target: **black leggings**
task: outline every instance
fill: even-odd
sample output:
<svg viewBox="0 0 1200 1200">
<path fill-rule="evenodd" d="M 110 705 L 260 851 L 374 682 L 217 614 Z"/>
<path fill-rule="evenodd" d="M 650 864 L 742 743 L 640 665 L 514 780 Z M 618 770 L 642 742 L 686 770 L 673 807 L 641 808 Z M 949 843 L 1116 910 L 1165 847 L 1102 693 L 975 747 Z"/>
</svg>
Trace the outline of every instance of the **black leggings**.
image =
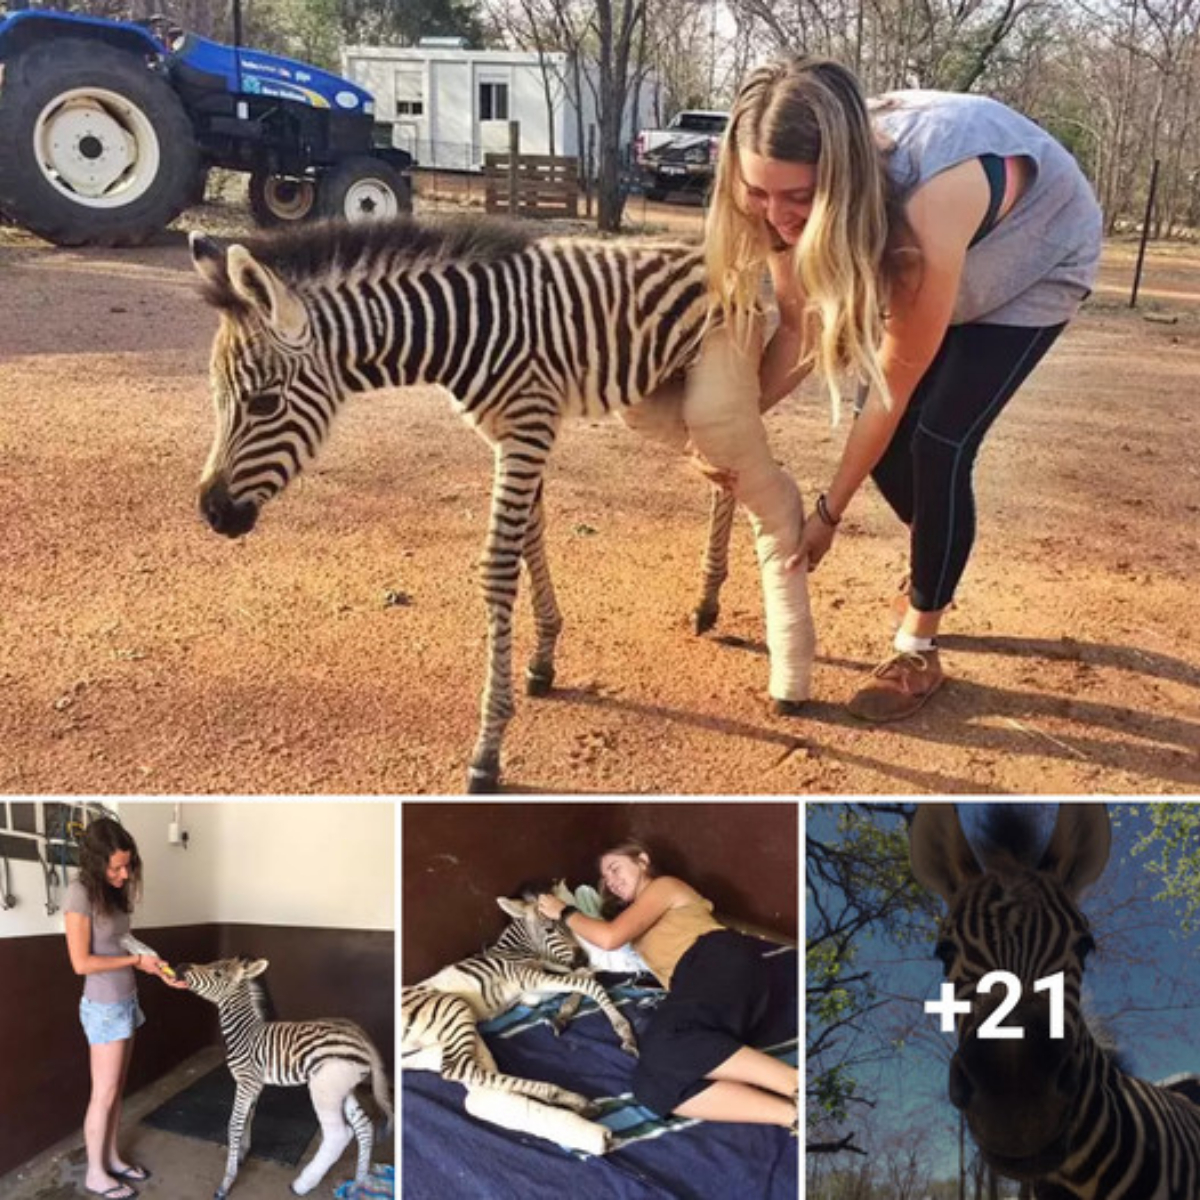
<svg viewBox="0 0 1200 1200">
<path fill-rule="evenodd" d="M 871 474 L 887 502 L 911 531 L 910 602 L 918 611 L 931 612 L 945 608 L 952 600 L 973 546 L 976 525 L 972 473 L 979 446 L 998 414 L 1065 327 L 1065 323 L 1042 328 L 979 324 L 950 327 L 931 366 L 920 381 L 888 447 Z"/>
</svg>

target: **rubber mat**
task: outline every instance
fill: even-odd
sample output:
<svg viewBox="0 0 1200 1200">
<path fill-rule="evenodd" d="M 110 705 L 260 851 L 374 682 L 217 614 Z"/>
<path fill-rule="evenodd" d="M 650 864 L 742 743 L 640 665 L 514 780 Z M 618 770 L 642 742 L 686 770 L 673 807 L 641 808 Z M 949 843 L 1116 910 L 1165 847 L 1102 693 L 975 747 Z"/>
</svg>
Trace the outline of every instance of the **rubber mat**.
<svg viewBox="0 0 1200 1200">
<path fill-rule="evenodd" d="M 318 1127 L 307 1087 L 268 1087 L 263 1090 L 256 1108 L 251 1131 L 251 1156 L 263 1158 L 288 1166 L 297 1166 Z M 143 1118 L 145 1124 L 157 1129 L 222 1145 L 226 1144 L 235 1091 L 233 1079 L 226 1066 L 221 1065 L 199 1079 Z"/>
</svg>

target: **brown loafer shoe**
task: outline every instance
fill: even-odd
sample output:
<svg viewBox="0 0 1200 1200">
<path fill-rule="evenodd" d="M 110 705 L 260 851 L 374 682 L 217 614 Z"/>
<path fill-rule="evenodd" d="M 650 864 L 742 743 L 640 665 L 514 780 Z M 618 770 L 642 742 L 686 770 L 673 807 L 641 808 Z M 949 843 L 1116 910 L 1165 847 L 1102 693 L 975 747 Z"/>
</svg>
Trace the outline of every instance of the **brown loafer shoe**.
<svg viewBox="0 0 1200 1200">
<path fill-rule="evenodd" d="M 856 693 L 847 705 L 850 714 L 863 721 L 881 723 L 905 719 L 917 712 L 943 683 L 945 677 L 940 665 L 938 651 L 934 650 L 917 653 L 897 653 L 874 669 L 871 680 Z"/>
</svg>

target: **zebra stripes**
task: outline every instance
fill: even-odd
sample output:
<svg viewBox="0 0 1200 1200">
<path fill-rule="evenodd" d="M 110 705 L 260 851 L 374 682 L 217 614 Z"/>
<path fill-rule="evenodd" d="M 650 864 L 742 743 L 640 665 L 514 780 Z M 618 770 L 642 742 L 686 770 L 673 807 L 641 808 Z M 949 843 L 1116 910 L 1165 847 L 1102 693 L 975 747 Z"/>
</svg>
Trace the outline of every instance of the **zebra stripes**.
<svg viewBox="0 0 1200 1200">
<path fill-rule="evenodd" d="M 1184 1087 L 1159 1087 L 1125 1074 L 1103 1051 L 1088 1029 L 1079 1004 L 1085 958 L 1094 945 L 1087 923 L 1075 903 L 1081 890 L 1101 874 L 1109 855 L 1109 820 L 1103 804 L 1061 804 L 1054 833 L 1034 869 L 1018 849 L 1025 833 L 1004 814 L 993 828 L 981 867 L 963 833 L 953 804 L 921 806 L 911 829 L 912 864 L 918 881 L 945 898 L 950 909 L 940 928 L 937 949 L 957 997 L 973 1007 L 958 1020 L 958 1048 L 949 1067 L 949 1095 L 965 1117 L 986 1160 L 1001 1175 L 1032 1182 L 1037 1200 L 1193 1200 L 1200 1195 L 1200 1107 L 1186 1097 Z M 979 994 L 976 986 L 985 974 L 997 969 L 1011 972 L 1021 980 L 1021 999 L 1003 1022 L 1025 1030 L 1021 1040 L 979 1038 L 980 1025 L 995 1013 L 1004 993 Z M 1064 1037 L 1051 1036 L 1049 993 L 1033 991 L 1033 984 L 1061 971 L 1063 978 Z"/>
<path fill-rule="evenodd" d="M 369 1078 L 374 1098 L 390 1127 L 392 1113 L 382 1058 L 363 1030 L 352 1021 L 336 1019 L 290 1022 L 268 1020 L 264 995 L 256 979 L 268 968 L 267 960 L 227 959 L 205 965 L 185 964 L 178 970 L 191 991 L 215 1004 L 227 1050 L 227 1062 L 237 1088 L 230 1120 L 226 1174 L 215 1196 L 225 1199 L 250 1148 L 250 1130 L 256 1103 L 264 1085 L 308 1086 L 322 1130 L 322 1142 L 315 1156 L 291 1186 L 301 1196 L 315 1188 L 349 1143 L 352 1134 L 358 1141 L 355 1192 L 367 1182 L 374 1137 L 371 1121 L 354 1094 L 355 1085 Z"/>
<path fill-rule="evenodd" d="M 506 226 L 478 222 L 440 227 L 407 222 L 305 228 L 223 251 L 207 238 L 192 234 L 192 256 L 209 300 L 224 316 L 214 343 L 211 373 L 217 430 L 201 483 L 200 508 L 214 531 L 236 537 L 252 529 L 260 509 L 316 455 L 346 394 L 390 386 L 440 384 L 451 393 L 457 409 L 495 451 L 492 498 L 480 572 L 487 613 L 489 652 L 479 731 L 470 763 L 468 791 L 493 791 L 499 782 L 501 740 L 514 708 L 511 673 L 513 610 L 522 560 L 529 570 L 537 642 L 527 670 L 527 692 L 544 695 L 553 684 L 555 647 L 562 625 L 545 552 L 543 475 L 562 421 L 567 416 L 599 417 L 672 390 L 695 359 L 709 314 L 702 251 L 689 246 L 551 239 L 536 241 Z"/>
<path fill-rule="evenodd" d="M 539 916 L 533 898 L 517 900 L 499 897 L 497 903 L 511 919 L 498 940 L 485 951 L 446 968 L 419 984 L 402 990 L 401 1011 L 402 1061 L 405 1069 L 437 1070 L 450 1081 L 462 1084 L 470 1094 L 478 1090 L 523 1096 L 585 1116 L 596 1111 L 591 1099 L 549 1083 L 501 1074 L 476 1025 L 494 1017 L 521 1001 L 532 1004 L 549 995 L 565 996 L 552 1025 L 558 1034 L 585 998 L 593 1000 L 608 1019 L 627 1054 L 637 1054 L 633 1028 L 586 969 L 586 956 L 564 926 Z"/>
</svg>

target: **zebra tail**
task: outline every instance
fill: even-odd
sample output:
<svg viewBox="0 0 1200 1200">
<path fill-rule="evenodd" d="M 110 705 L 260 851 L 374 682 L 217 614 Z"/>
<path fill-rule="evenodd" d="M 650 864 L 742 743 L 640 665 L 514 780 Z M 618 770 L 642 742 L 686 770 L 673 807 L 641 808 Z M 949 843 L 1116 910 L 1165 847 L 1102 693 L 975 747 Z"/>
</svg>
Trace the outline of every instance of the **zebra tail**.
<svg viewBox="0 0 1200 1200">
<path fill-rule="evenodd" d="M 371 1090 L 375 1101 L 384 1114 L 385 1118 L 379 1137 L 384 1140 L 392 1133 L 394 1117 L 389 1091 L 389 1083 L 380 1054 L 374 1045 L 370 1045 L 371 1055 Z"/>
</svg>

